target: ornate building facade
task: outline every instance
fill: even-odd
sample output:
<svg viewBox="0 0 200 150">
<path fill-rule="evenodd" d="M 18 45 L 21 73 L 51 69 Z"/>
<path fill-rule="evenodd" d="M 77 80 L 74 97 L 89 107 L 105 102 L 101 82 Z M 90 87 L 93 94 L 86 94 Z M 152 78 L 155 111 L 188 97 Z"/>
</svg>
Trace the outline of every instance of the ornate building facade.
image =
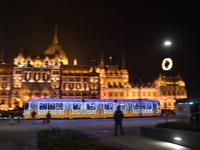
<svg viewBox="0 0 200 150">
<path fill-rule="evenodd" d="M 43 54 L 38 55 L 32 54 L 27 54 L 24 49 L 19 49 L 18 54 L 13 63 L 4 63 L 1 58 L 0 71 L 0 109 L 5 110 L 14 109 L 16 106 L 23 107 L 24 102 L 30 99 L 37 98 L 47 98 L 92 99 L 132 99 L 143 98 L 159 100 L 161 105 L 160 105 L 162 109 L 174 109 L 174 104 L 177 98 L 187 98 L 187 94 L 185 84 L 180 75 L 176 76 L 176 82 L 173 82 L 173 77 L 165 77 L 160 74 L 158 78 L 152 83 L 144 84 L 140 83 L 135 85 L 129 83 L 129 73 L 126 68 L 124 54 L 123 57 L 121 66 L 115 65 L 105 65 L 103 53 L 101 56 L 101 60 L 99 63 L 94 60 L 91 61 L 90 65 L 78 65 L 77 59 L 74 59 L 73 64 L 69 64 L 67 56 L 58 42 L 57 32 L 57 28 L 55 28 L 55 33 L 52 44 L 45 50 Z"/>
</svg>

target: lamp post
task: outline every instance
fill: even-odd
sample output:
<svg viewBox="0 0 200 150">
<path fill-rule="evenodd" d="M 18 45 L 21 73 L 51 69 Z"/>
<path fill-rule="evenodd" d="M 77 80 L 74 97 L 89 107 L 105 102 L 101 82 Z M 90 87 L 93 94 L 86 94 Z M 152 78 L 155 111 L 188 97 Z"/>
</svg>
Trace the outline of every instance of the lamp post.
<svg viewBox="0 0 200 150">
<path fill-rule="evenodd" d="M 175 102 L 176 100 L 176 88 L 175 75 L 175 65 L 171 62 L 172 71 L 173 83 L 174 89 L 173 94 Z M 164 44 L 166 47 L 170 48 L 171 46 L 172 43 L 169 41 L 165 41 Z M 170 49 L 171 56 L 171 60 L 172 62 L 173 53 L 171 49 Z M 173 65 L 173 66 L 172 67 L 172 65 Z"/>
</svg>

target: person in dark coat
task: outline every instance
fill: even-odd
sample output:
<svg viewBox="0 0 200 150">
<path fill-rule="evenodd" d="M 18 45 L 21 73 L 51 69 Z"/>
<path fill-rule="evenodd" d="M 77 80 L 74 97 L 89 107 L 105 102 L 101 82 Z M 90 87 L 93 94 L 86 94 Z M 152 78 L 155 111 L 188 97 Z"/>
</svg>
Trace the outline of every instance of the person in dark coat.
<svg viewBox="0 0 200 150">
<path fill-rule="evenodd" d="M 50 123 L 51 117 L 50 111 L 49 110 L 46 116 L 47 122 L 48 123 Z"/>
<path fill-rule="evenodd" d="M 14 112 L 12 111 L 11 110 L 9 115 L 10 121 L 9 125 L 10 123 L 10 125 L 14 125 Z"/>
<path fill-rule="evenodd" d="M 120 106 L 117 106 L 117 110 L 116 110 L 114 115 L 115 125 L 115 132 L 114 136 L 117 136 L 118 125 L 120 128 L 121 134 L 123 135 L 124 134 L 122 126 L 123 113 L 122 112 L 120 109 Z"/>
<path fill-rule="evenodd" d="M 34 124 L 36 119 L 36 114 L 37 114 L 34 110 L 31 114 L 32 120 L 32 124 Z"/>
</svg>

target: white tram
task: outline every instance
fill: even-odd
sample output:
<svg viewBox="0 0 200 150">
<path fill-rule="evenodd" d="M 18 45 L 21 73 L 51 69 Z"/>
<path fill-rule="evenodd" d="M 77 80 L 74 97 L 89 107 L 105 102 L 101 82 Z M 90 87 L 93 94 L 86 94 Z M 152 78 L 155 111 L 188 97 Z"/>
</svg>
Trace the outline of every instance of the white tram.
<svg viewBox="0 0 200 150">
<path fill-rule="evenodd" d="M 40 99 L 31 99 L 25 103 L 24 112 L 24 117 L 27 118 L 31 118 L 31 115 L 32 111 L 36 111 L 37 115 L 36 117 L 39 118 L 45 118 L 46 115 L 49 110 L 53 118 L 96 118 L 113 117 L 113 114 L 119 105 L 124 114 L 124 117 L 128 117 L 149 116 L 160 116 L 161 114 L 161 110 L 159 106 L 159 101 L 155 100 L 143 99 L 115 99 L 117 100 L 111 99 L 83 99 L 85 100 L 79 99 L 59 99 L 47 98 L 44 98 Z"/>
</svg>

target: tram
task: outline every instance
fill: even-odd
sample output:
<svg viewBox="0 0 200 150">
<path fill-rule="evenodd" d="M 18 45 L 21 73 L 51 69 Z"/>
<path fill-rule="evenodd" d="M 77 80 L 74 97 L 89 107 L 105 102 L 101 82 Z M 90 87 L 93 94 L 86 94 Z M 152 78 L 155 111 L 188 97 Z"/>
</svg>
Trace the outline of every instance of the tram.
<svg viewBox="0 0 200 150">
<path fill-rule="evenodd" d="M 114 113 L 117 108 L 117 106 L 120 106 L 120 109 L 123 111 L 124 117 L 129 117 L 150 116 L 160 116 L 161 114 L 161 110 L 159 106 L 159 101 L 155 100 L 145 99 L 83 99 L 60 99 L 46 98 L 42 98 L 40 99 L 31 99 L 27 101 L 26 102 L 24 106 L 24 117 L 27 118 L 31 118 L 31 114 L 34 110 L 37 114 L 36 118 L 45 118 L 48 111 L 50 111 L 52 118 L 102 118 L 113 117 Z"/>
</svg>

